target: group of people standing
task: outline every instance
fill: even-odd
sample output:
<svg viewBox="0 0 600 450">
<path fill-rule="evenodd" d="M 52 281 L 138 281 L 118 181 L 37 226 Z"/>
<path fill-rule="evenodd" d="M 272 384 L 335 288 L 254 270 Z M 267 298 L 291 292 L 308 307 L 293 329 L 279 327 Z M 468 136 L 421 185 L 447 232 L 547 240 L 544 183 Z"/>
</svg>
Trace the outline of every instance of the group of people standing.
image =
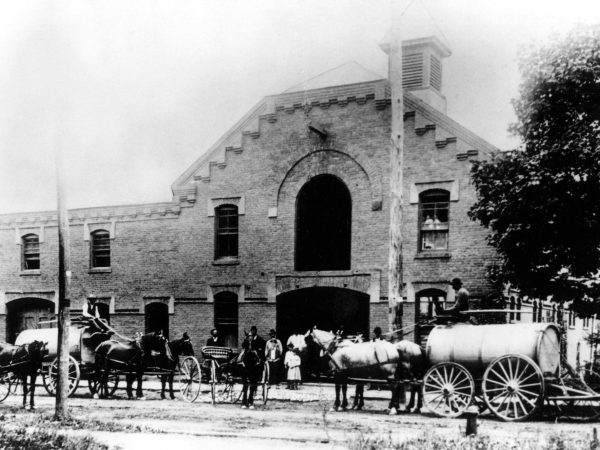
<svg viewBox="0 0 600 450">
<path fill-rule="evenodd" d="M 286 370 L 287 380 L 287 389 L 296 390 L 301 379 L 301 370 L 300 372 L 301 361 L 299 353 L 292 342 L 287 342 L 287 351 L 284 353 L 282 342 L 277 338 L 276 332 L 273 328 L 269 332 L 269 339 L 265 340 L 257 334 L 257 326 L 252 326 L 241 347 L 246 350 L 255 351 L 258 356 L 269 364 L 270 380 L 270 384 L 279 384 L 282 380 L 282 370 Z M 224 346 L 224 341 L 216 328 L 211 331 L 211 336 L 207 341 L 206 346 Z"/>
</svg>

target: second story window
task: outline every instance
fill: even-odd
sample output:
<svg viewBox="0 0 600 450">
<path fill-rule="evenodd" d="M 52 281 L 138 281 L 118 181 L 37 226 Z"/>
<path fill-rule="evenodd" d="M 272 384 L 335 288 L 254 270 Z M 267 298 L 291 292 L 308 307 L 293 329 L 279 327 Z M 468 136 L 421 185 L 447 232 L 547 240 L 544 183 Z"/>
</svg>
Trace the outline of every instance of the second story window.
<svg viewBox="0 0 600 450">
<path fill-rule="evenodd" d="M 238 208 L 234 205 L 227 204 L 215 208 L 215 260 L 223 258 L 236 258 L 238 255 L 238 245 L 239 223 Z"/>
<path fill-rule="evenodd" d="M 22 270 L 40 270 L 40 262 L 39 239 L 38 235 L 32 234 L 28 234 L 22 238 Z"/>
<path fill-rule="evenodd" d="M 90 234 L 91 256 L 91 268 L 107 268 L 111 266 L 110 245 L 110 236 L 108 231 L 104 230 L 97 230 Z"/>
<path fill-rule="evenodd" d="M 448 250 L 449 225 L 449 192 L 442 190 L 431 190 L 423 192 L 420 196 L 419 233 L 419 251 Z"/>
</svg>

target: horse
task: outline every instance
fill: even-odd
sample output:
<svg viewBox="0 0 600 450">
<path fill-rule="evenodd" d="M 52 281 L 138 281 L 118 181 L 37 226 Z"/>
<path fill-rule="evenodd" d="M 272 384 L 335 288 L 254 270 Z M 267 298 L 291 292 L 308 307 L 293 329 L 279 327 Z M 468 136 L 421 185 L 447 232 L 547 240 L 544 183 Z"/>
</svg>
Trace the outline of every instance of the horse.
<svg viewBox="0 0 600 450">
<path fill-rule="evenodd" d="M 194 356 L 194 350 L 190 339 L 187 333 L 183 333 L 182 339 L 175 340 L 168 343 L 170 352 L 174 361 L 170 366 L 166 367 L 174 371 L 179 361 L 179 356 Z M 161 399 L 166 399 L 165 391 L 167 380 L 169 384 L 170 399 L 175 399 L 173 388 L 174 374 L 173 372 L 166 375 L 161 375 Z"/>
<path fill-rule="evenodd" d="M 30 394 L 30 410 L 35 409 L 34 400 L 35 385 L 38 372 L 41 370 L 44 357 L 48 354 L 47 343 L 36 340 L 30 343 L 17 346 L 4 343 L 0 344 L 0 370 L 4 370 L 12 372 L 20 380 L 23 387 L 23 408 L 26 408 L 27 398 L 28 391 Z M 30 378 L 30 384 L 27 383 L 28 377 Z"/>
<path fill-rule="evenodd" d="M 256 350 L 251 350 L 247 339 L 242 345 L 242 352 L 228 361 L 221 365 L 221 370 L 232 375 L 232 376 L 241 378 L 243 384 L 242 389 L 242 408 L 248 407 L 253 410 L 254 395 L 256 394 L 258 382 L 261 378 L 263 369 L 263 360 Z"/>
<path fill-rule="evenodd" d="M 159 357 L 166 362 L 172 363 L 174 361 L 169 350 L 168 341 L 160 332 L 151 332 L 137 339 L 126 342 L 122 342 L 111 339 L 103 342 L 95 349 L 95 376 L 98 381 L 99 395 L 106 398 L 109 394 L 107 387 L 108 376 L 111 370 L 126 370 L 126 385 L 128 399 L 133 399 L 132 387 L 134 379 L 137 379 L 136 398 L 144 399 L 142 388 L 142 378 L 145 370 L 153 357 L 153 352 L 158 353 Z"/>
<path fill-rule="evenodd" d="M 346 395 L 348 378 L 364 378 L 385 379 L 393 384 L 392 395 L 388 409 L 389 414 L 396 414 L 405 403 L 404 384 L 404 379 L 412 379 L 426 367 L 426 360 L 424 352 L 419 345 L 405 340 L 394 343 L 383 341 L 356 343 L 351 343 L 347 341 L 338 341 L 335 334 L 315 328 L 309 331 L 310 336 L 324 351 L 329 358 L 329 363 L 334 375 L 336 398 L 332 409 L 336 411 L 347 409 L 348 403 Z M 343 397 L 340 403 L 340 390 Z"/>
</svg>

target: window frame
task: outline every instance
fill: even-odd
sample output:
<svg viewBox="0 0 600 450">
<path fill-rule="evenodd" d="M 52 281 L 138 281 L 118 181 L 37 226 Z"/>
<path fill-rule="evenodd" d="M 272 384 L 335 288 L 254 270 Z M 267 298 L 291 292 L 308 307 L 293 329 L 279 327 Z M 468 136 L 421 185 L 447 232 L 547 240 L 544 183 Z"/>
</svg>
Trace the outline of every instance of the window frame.
<svg viewBox="0 0 600 450">
<path fill-rule="evenodd" d="M 90 269 L 110 269 L 112 264 L 111 255 L 111 244 L 110 231 L 103 229 L 97 229 L 90 233 Z M 100 258 L 108 258 L 108 265 L 99 265 L 97 259 Z M 97 241 L 101 239 L 105 241 L 104 248 L 99 248 L 101 244 Z M 108 255 L 97 254 L 106 252 Z"/>
<path fill-rule="evenodd" d="M 40 250 L 40 245 L 39 236 L 34 233 L 30 233 L 25 235 L 21 239 L 21 270 L 29 272 L 30 271 L 38 271 L 41 269 Z M 37 267 L 30 267 L 29 262 L 37 262 Z M 30 247 L 32 244 L 35 246 L 33 250 L 38 250 L 33 252 Z"/>
<path fill-rule="evenodd" d="M 417 254 L 438 253 L 445 253 L 449 251 L 450 247 L 449 243 L 450 233 L 450 192 L 442 189 L 431 189 L 419 193 L 418 214 L 418 233 Z M 431 241 L 433 247 L 425 248 L 425 242 L 426 234 L 432 235 Z M 445 246 L 441 247 L 435 246 L 439 236 L 444 236 Z M 431 214 L 424 218 L 427 213 Z M 425 223 L 429 221 L 430 219 L 432 223 Z M 435 199 L 433 201 L 428 199 Z M 445 215 L 445 222 L 443 220 Z"/>
<path fill-rule="evenodd" d="M 214 212 L 214 261 L 232 260 L 237 261 L 239 257 L 239 209 L 237 205 L 227 203 L 215 207 Z M 229 223 L 234 219 L 235 224 Z M 224 225 L 222 222 L 226 222 Z"/>
</svg>

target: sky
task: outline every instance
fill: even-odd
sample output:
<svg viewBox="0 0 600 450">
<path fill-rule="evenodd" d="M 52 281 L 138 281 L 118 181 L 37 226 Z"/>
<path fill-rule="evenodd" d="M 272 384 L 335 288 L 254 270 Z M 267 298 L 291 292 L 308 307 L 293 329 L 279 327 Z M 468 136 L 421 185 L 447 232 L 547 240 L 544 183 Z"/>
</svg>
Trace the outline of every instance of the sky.
<svg viewBox="0 0 600 450">
<path fill-rule="evenodd" d="M 67 207 L 72 208 L 171 201 L 171 184 L 263 96 L 277 93 L 351 60 L 385 77 L 388 59 L 378 46 L 390 28 L 390 0 L 164 0 L 28 0 L 0 2 L 0 214 L 56 209 L 56 149 L 60 149 L 64 169 Z M 520 78 L 517 65 L 519 50 L 572 29 L 576 24 L 600 22 L 600 3 L 596 0 L 493 0 L 417 0 L 431 16 L 435 28 L 447 40 L 453 55 L 444 60 L 443 91 L 447 99 L 449 116 L 501 149 L 511 149 L 519 144 L 506 130 L 515 119 L 510 100 L 517 96 Z M 397 0 L 409 6 L 411 0 Z"/>
</svg>

